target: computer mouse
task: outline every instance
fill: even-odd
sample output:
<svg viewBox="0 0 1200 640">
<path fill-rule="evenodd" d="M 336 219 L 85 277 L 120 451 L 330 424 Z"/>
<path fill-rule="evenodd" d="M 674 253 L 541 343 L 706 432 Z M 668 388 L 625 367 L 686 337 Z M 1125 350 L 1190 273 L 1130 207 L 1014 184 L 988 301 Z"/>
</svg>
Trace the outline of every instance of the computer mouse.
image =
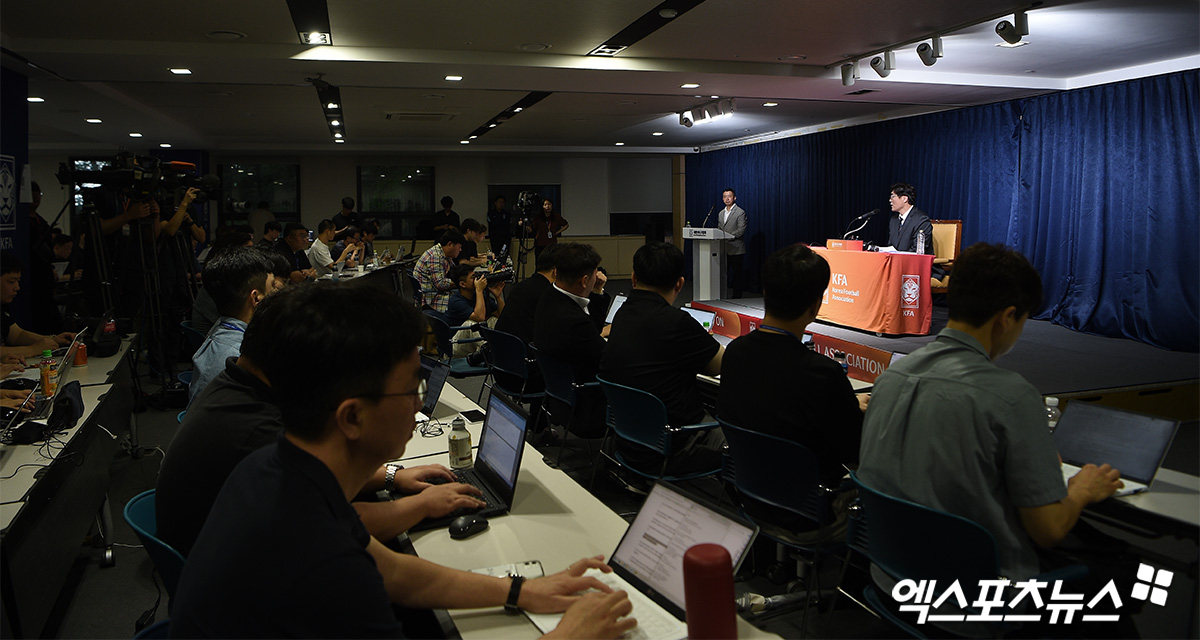
<svg viewBox="0 0 1200 640">
<path fill-rule="evenodd" d="M 37 380 L 26 378 L 9 378 L 0 383 L 0 388 L 6 389 L 27 390 L 33 390 L 37 385 Z"/>
<path fill-rule="evenodd" d="M 449 526 L 449 531 L 451 539 L 465 539 L 485 530 L 489 527 L 489 522 L 486 517 L 480 515 L 468 514 L 459 517 L 453 520 Z"/>
</svg>

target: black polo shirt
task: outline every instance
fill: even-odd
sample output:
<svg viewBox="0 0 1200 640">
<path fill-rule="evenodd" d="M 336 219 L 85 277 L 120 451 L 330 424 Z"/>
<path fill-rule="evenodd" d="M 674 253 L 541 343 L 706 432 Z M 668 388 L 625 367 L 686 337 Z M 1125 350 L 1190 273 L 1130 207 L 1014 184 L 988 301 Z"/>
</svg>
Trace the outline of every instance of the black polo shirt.
<svg viewBox="0 0 1200 640">
<path fill-rule="evenodd" d="M 159 537 L 185 555 L 189 554 L 219 492 L 234 468 L 249 454 L 276 441 L 283 428 L 282 415 L 267 384 L 236 364 L 236 358 L 228 358 L 225 367 L 194 400 L 166 453 L 157 482 L 156 506 Z"/>
<path fill-rule="evenodd" d="M 366 548 L 371 539 L 328 466 L 281 436 L 276 442 L 249 455 L 230 475 L 189 557 L 171 606 L 171 637 L 301 637 L 334 638 L 402 637 L 383 579 Z"/>
<path fill-rule="evenodd" d="M 703 327 L 684 311 L 673 307 L 659 294 L 653 291 L 633 290 L 614 318 L 601 367 L 601 375 L 610 381 L 650 392 L 665 403 L 670 424 L 678 426 L 701 422 L 705 416 L 695 378 L 720 350 L 720 345 Z"/>
<path fill-rule="evenodd" d="M 819 461 L 824 482 L 835 486 L 845 472 L 841 464 L 857 464 L 862 431 L 863 415 L 852 387 L 841 367 L 832 359 L 813 352 L 792 336 L 764 331 L 754 331 L 735 340 L 728 346 L 722 360 L 721 382 L 717 408 L 719 417 L 734 425 L 797 442 L 812 451 Z"/>
<path fill-rule="evenodd" d="M 465 240 L 462 245 L 462 248 L 455 261 L 457 262 L 461 262 L 478 257 L 478 250 L 476 242 L 469 240 Z"/>
</svg>

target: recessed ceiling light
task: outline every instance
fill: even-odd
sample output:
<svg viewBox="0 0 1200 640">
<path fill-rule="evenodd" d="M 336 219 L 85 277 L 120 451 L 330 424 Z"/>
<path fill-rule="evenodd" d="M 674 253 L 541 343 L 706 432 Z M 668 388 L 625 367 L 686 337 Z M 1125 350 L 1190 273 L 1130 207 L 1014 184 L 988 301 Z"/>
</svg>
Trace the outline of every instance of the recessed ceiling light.
<svg viewBox="0 0 1200 640">
<path fill-rule="evenodd" d="M 460 140 L 460 144 L 466 145 L 471 143 L 470 142 L 469 140 L 468 140 Z"/>
<path fill-rule="evenodd" d="M 299 36 L 302 44 L 317 45 L 331 45 L 332 43 L 331 34 L 324 32 L 299 32 Z"/>
<path fill-rule="evenodd" d="M 419 174 L 420 172 L 420 171 L 418 168 L 415 172 Z"/>
<path fill-rule="evenodd" d="M 995 46 L 1005 48 L 1015 48 L 1027 45 L 1030 42 L 1027 40 L 1022 40 L 1015 43 L 1011 43 L 1004 42 L 996 43 Z"/>
<path fill-rule="evenodd" d="M 712 99 L 719 99 L 719 96 L 717 95 L 713 95 L 709 97 Z"/>
<path fill-rule="evenodd" d="M 517 49 L 528 52 L 539 52 L 550 48 L 551 45 L 543 43 L 526 43 L 517 45 Z"/>
<path fill-rule="evenodd" d="M 130 134 L 129 132 L 129 137 L 134 138 L 139 138 L 143 137 L 143 134 L 136 132 L 131 132 Z"/>
<path fill-rule="evenodd" d="M 697 83 L 685 83 L 680 85 L 680 88 L 687 89 L 692 89 L 699 88 L 701 85 Z"/>
<path fill-rule="evenodd" d="M 380 174 L 379 178 L 384 178 L 386 177 L 385 174 Z"/>
<path fill-rule="evenodd" d="M 456 82 L 463 80 L 463 76 L 453 75 L 448 75 L 443 78 L 447 81 Z"/>
<path fill-rule="evenodd" d="M 246 175 L 249 176 L 253 176 L 254 174 L 254 172 L 247 172 Z"/>
<path fill-rule="evenodd" d="M 623 142 L 617 142 L 616 141 L 615 146 L 623 146 L 626 144 Z"/>
<path fill-rule="evenodd" d="M 789 55 L 779 56 L 776 60 L 783 61 L 799 61 L 806 60 L 808 56 L 801 54 L 793 54 Z"/>
<path fill-rule="evenodd" d="M 85 121 L 88 123 L 93 124 L 98 124 L 103 122 L 100 118 L 87 118 Z"/>
<path fill-rule="evenodd" d="M 340 126 L 341 122 L 335 119 L 330 121 L 330 125 L 335 127 Z"/>
<path fill-rule="evenodd" d="M 45 102 L 44 98 L 32 96 L 27 97 L 27 102 L 32 103 L 40 103 Z"/>
<path fill-rule="evenodd" d="M 333 134 L 335 138 L 343 138 L 343 134 L 339 132 Z"/>
<path fill-rule="evenodd" d="M 498 125 L 496 123 L 492 123 L 488 125 L 488 128 L 494 128 Z"/>
<path fill-rule="evenodd" d="M 337 103 L 331 102 L 326 104 L 326 109 L 329 110 L 334 110 L 339 108 L 339 104 Z"/>
<path fill-rule="evenodd" d="M 661 136 L 665 134 L 662 132 L 654 132 L 653 131 L 652 136 Z"/>
<path fill-rule="evenodd" d="M 172 74 L 179 75 L 191 75 L 192 73 L 190 69 L 186 68 L 170 68 L 169 70 Z"/>
<path fill-rule="evenodd" d="M 159 144 L 160 148 L 170 148 L 173 146 L 169 143 L 161 143 Z"/>
<path fill-rule="evenodd" d="M 523 109 L 522 107 L 517 107 L 513 109 L 514 114 L 515 113 L 518 113 L 524 110 Z"/>
<path fill-rule="evenodd" d="M 206 36 L 212 39 L 229 41 L 232 40 L 244 39 L 247 35 L 241 32 L 229 30 L 216 30 L 205 33 Z"/>
<path fill-rule="evenodd" d="M 475 135 L 472 135 L 467 139 L 471 140 L 475 139 L 479 136 Z M 419 171 L 418 172 L 419 174 Z"/>
<path fill-rule="evenodd" d="M 666 9 L 661 9 L 658 13 L 661 18 L 666 19 L 672 19 L 678 16 L 678 10 L 671 8 L 664 8 Z"/>
<path fill-rule="evenodd" d="M 335 143 L 344 143 L 347 142 L 343 139 L 335 139 Z"/>
<path fill-rule="evenodd" d="M 766 102 L 761 106 L 766 107 L 774 107 L 778 106 L 779 103 L 775 102 Z"/>
</svg>

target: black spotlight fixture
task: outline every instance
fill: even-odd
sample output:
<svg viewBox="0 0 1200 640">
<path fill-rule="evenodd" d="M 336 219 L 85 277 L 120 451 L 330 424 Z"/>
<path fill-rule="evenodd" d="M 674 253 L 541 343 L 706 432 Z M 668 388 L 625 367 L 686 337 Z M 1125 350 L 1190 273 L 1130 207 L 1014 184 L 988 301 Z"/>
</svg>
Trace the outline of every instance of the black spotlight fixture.
<svg viewBox="0 0 1200 640">
<path fill-rule="evenodd" d="M 1028 19 L 1025 11 L 1015 11 L 1013 23 L 1006 20 L 1000 21 L 995 28 L 995 33 L 1010 45 L 1015 45 L 1021 41 L 1022 37 L 1028 35 Z"/>
<path fill-rule="evenodd" d="M 304 79 L 316 88 L 320 104 L 330 132 L 336 143 L 344 143 L 346 139 L 346 129 L 342 102 L 339 88 L 318 77 Z"/>
</svg>

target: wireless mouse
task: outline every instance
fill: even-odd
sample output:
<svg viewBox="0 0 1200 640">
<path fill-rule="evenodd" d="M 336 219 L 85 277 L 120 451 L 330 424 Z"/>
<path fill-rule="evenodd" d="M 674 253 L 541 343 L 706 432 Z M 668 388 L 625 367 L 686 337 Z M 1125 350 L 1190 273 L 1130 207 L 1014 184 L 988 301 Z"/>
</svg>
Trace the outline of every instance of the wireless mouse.
<svg viewBox="0 0 1200 640">
<path fill-rule="evenodd" d="M 449 526 L 449 532 L 452 539 L 465 539 L 485 530 L 489 527 L 489 522 L 487 518 L 479 515 L 470 514 L 461 516 L 453 520 Z"/>
</svg>

